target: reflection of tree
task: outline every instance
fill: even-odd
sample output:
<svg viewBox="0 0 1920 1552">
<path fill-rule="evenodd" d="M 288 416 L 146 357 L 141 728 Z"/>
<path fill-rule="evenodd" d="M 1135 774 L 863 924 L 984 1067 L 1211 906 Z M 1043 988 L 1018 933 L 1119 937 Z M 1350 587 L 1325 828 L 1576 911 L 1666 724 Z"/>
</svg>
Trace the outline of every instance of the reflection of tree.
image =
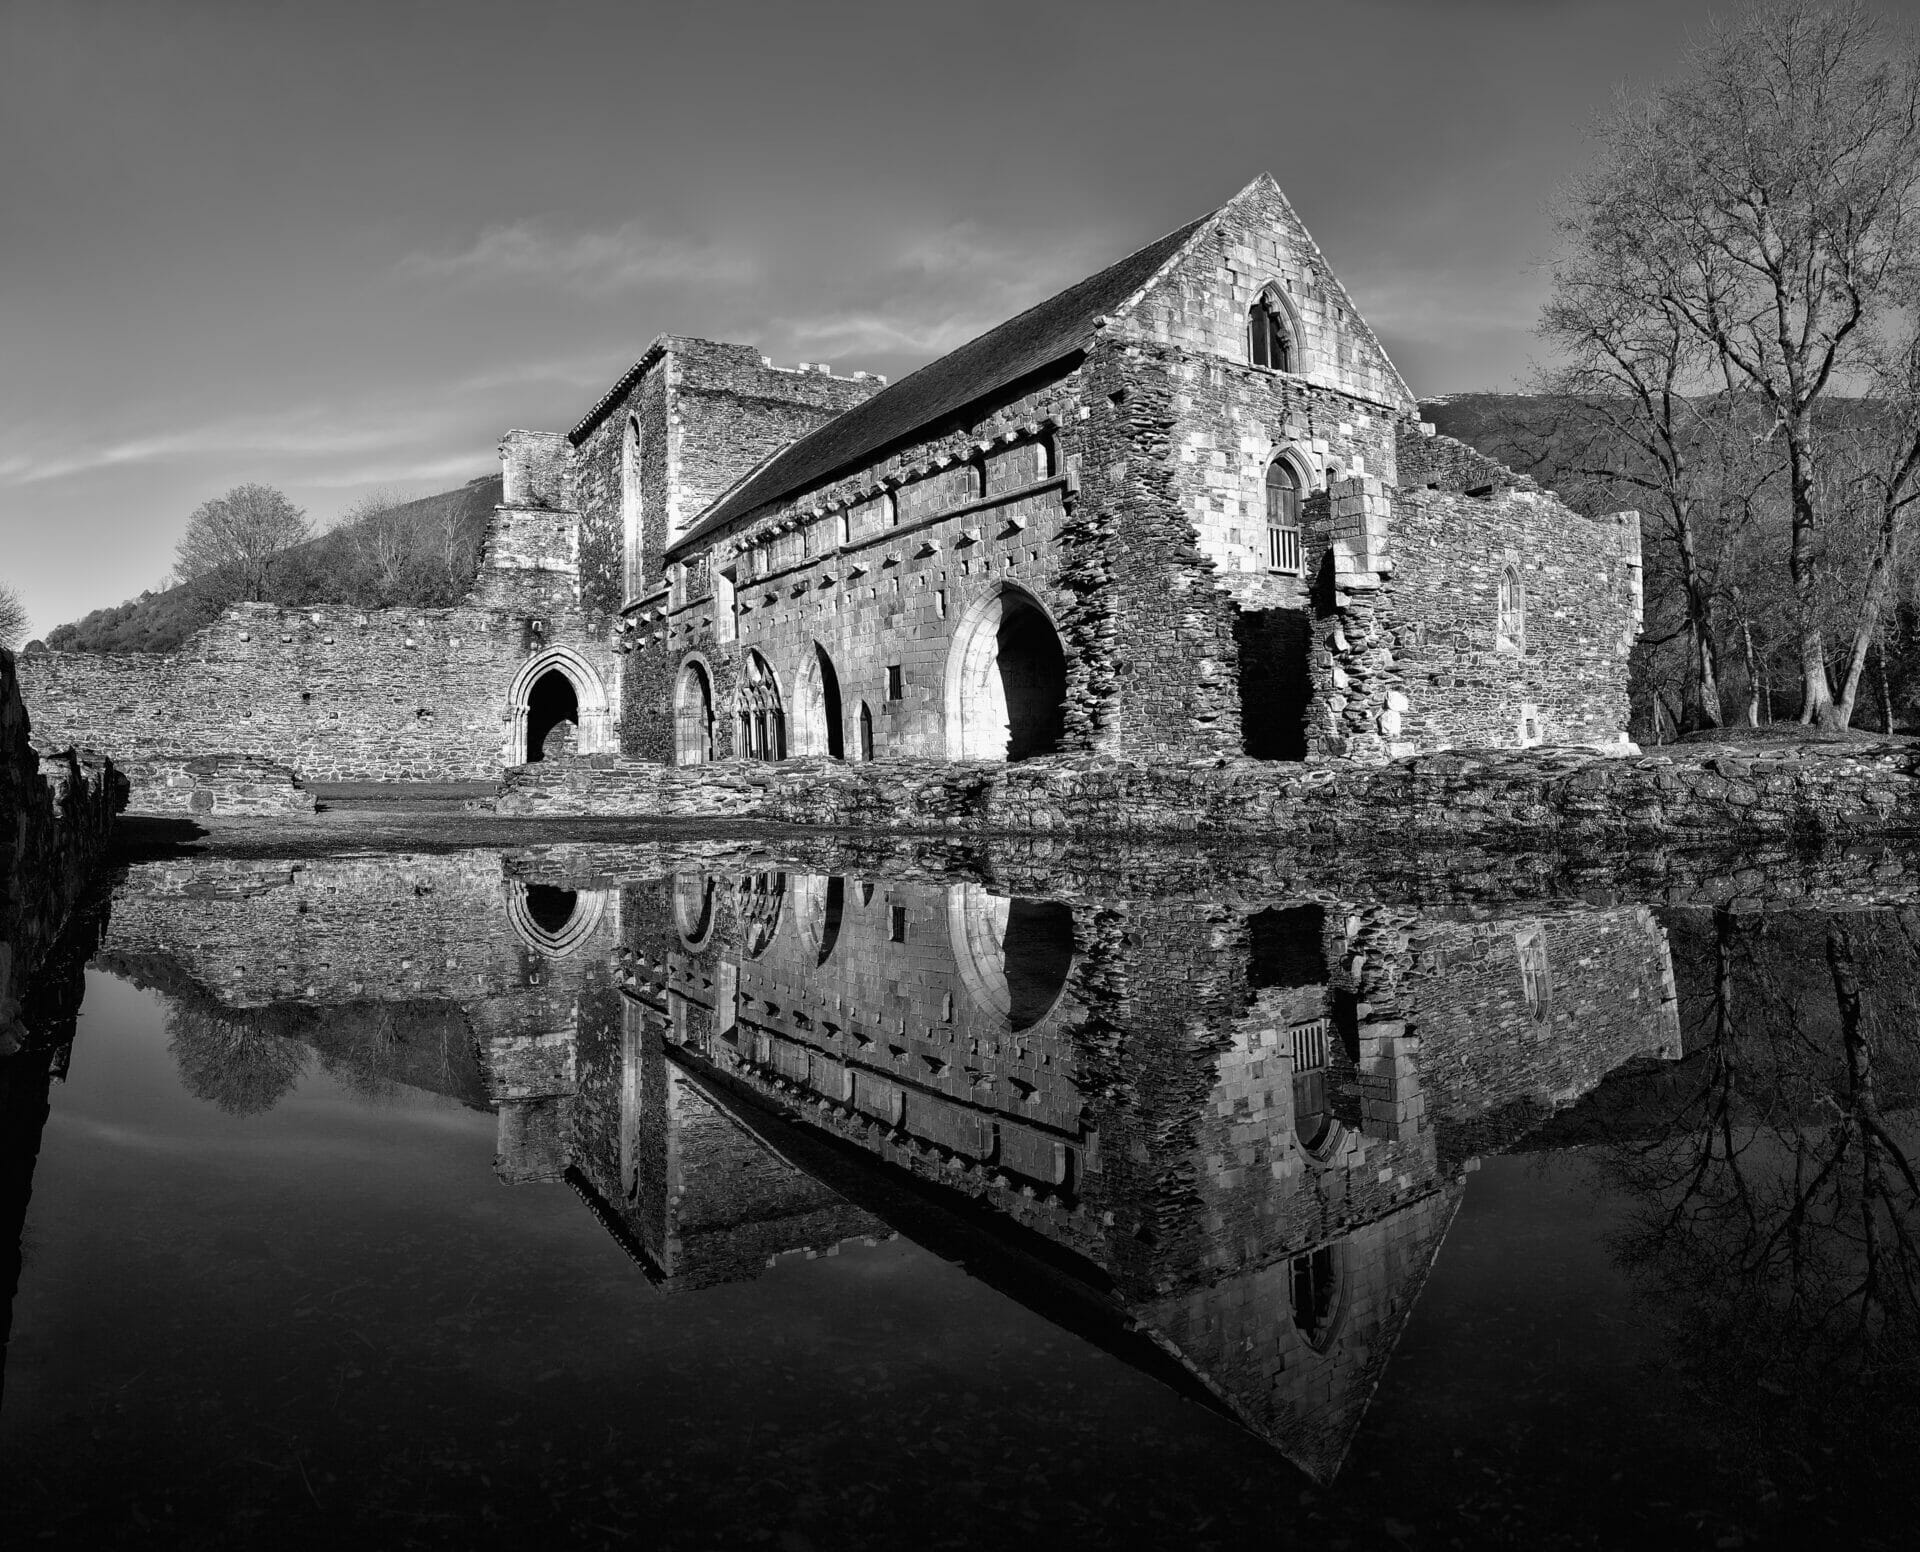
<svg viewBox="0 0 1920 1552">
<path fill-rule="evenodd" d="M 264 1028 L 262 1021 L 243 1010 L 220 1010 L 187 998 L 171 1001 L 167 1017 L 169 1047 L 187 1091 L 235 1116 L 255 1115 L 270 1109 L 292 1089 L 304 1071 L 309 1052 L 301 1043 Z"/>
<path fill-rule="evenodd" d="M 1688 1066 L 1694 1075 L 1647 1136 L 1608 1149 L 1609 1168 L 1637 1205 L 1615 1248 L 1649 1290 L 1689 1378 L 1704 1398 L 1726 1404 L 1767 1468 L 1832 1493 L 1834 1471 L 1866 1482 L 1920 1440 L 1920 1258 L 1913 1231 L 1920 1190 L 1912 1158 L 1916 1044 L 1913 1000 L 1920 917 L 1880 910 L 1824 918 L 1715 915 L 1710 943 L 1697 944 L 1703 996 L 1692 1010 Z"/>
</svg>

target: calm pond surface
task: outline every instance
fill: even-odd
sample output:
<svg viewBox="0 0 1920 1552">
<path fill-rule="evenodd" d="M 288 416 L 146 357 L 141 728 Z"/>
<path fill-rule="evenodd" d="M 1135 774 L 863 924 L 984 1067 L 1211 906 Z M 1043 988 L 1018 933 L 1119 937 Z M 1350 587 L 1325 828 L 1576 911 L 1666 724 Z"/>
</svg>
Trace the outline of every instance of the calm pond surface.
<svg viewBox="0 0 1920 1552">
<path fill-rule="evenodd" d="M 1920 908 L 1911 861 L 1888 853 L 1510 865 L 1477 857 L 1373 871 L 1349 858 L 875 850 L 778 840 L 296 853 L 176 850 L 129 863 L 47 980 L 25 1049 L 0 1059 L 0 1259 L 21 1248 L 0 1392 L 0 1542 L 98 1546 L 1220 1547 L 1753 1546 L 1844 1535 L 1852 1546 L 1909 1545 L 1920 1412 L 1913 1165 L 1920 1084 Z"/>
</svg>

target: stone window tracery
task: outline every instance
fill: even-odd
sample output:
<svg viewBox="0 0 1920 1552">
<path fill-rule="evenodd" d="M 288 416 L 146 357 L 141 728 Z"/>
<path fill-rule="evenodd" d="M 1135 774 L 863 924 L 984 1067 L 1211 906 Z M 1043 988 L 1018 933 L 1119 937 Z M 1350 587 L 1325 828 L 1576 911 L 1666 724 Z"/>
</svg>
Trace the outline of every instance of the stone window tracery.
<svg viewBox="0 0 1920 1552">
<path fill-rule="evenodd" d="M 1290 330 L 1283 310 L 1263 296 L 1251 309 L 1249 315 L 1249 359 L 1254 366 L 1286 372 L 1294 371 L 1294 351 Z"/>
<path fill-rule="evenodd" d="M 737 695 L 737 749 L 743 757 L 767 761 L 777 761 L 785 758 L 784 711 L 777 682 L 764 658 L 756 651 L 748 651 Z"/>
</svg>

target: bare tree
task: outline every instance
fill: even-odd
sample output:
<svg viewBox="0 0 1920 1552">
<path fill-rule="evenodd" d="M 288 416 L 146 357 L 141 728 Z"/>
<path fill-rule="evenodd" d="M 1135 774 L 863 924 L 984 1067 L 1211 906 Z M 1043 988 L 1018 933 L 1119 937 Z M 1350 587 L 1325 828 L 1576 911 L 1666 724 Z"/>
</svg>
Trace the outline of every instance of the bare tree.
<svg viewBox="0 0 1920 1552">
<path fill-rule="evenodd" d="M 1829 514 L 1822 500 L 1821 406 L 1828 398 L 1882 381 L 1879 361 L 1908 355 L 1917 326 L 1911 310 L 1920 258 L 1920 48 L 1858 4 L 1827 10 L 1794 3 L 1755 8 L 1710 29 L 1675 82 L 1641 97 L 1624 97 L 1600 131 L 1597 162 L 1566 191 L 1560 235 L 1570 256 L 1615 264 L 1626 281 L 1619 299 L 1641 331 L 1675 330 L 1710 365 L 1692 386 L 1753 394 L 1767 410 L 1784 454 L 1789 522 L 1787 556 L 1797 617 L 1803 720 L 1843 728 L 1852 708 L 1833 696 L 1819 606 Z M 1854 644 L 1874 639 L 1885 594 L 1869 591 L 1858 610 Z M 1896 530 L 1914 509 L 1895 508 Z"/>
<path fill-rule="evenodd" d="M 414 561 L 412 537 L 394 515 L 407 501 L 398 492 L 382 489 L 367 493 L 355 501 L 343 516 L 342 527 L 348 535 L 355 567 L 370 595 L 369 601 L 385 604 L 394 602 L 405 594 Z"/>
<path fill-rule="evenodd" d="M 8 584 L 0 581 L 0 649 L 18 651 L 25 643 L 28 635 L 30 620 L 24 605 L 15 589 Z"/>
<path fill-rule="evenodd" d="M 248 482 L 195 509 L 176 548 L 176 573 L 180 580 L 218 593 L 226 598 L 259 602 L 268 598 L 274 574 L 285 551 L 310 537 L 304 513 L 273 487 Z"/>
</svg>

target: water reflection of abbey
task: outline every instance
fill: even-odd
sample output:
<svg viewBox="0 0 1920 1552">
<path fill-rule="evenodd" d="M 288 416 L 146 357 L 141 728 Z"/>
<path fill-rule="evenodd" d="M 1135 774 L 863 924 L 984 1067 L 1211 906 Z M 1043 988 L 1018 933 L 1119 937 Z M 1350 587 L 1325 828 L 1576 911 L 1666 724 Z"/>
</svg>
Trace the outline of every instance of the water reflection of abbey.
<svg viewBox="0 0 1920 1552">
<path fill-rule="evenodd" d="M 1636 1056 L 1678 1054 L 1679 1036 L 1666 936 L 1645 907 L 1415 907 L 1345 900 L 1011 899 L 971 882 L 913 883 L 775 870 L 672 875 L 585 889 L 526 882 L 494 854 L 146 869 L 115 901 L 113 945 L 133 962 L 167 956 L 223 1007 L 423 1000 L 462 1011 L 472 1076 L 453 1046 L 388 1054 L 414 1082 L 498 1107 L 500 1174 L 511 1181 L 567 1179 L 657 1285 L 689 1289 L 756 1274 L 774 1257 L 898 1231 L 930 1243 L 952 1227 L 990 1243 L 997 1285 L 1054 1314 L 1067 1286 L 1082 1326 L 1149 1357 L 1319 1476 L 1336 1470 L 1448 1229 L 1465 1167 Z"/>
<path fill-rule="evenodd" d="M 753 1110 L 784 1112 L 789 1125 L 995 1224 L 1077 1279 L 1114 1325 L 1171 1357 L 1220 1406 L 1319 1476 L 1336 1470 L 1438 1250 L 1470 1158 L 1523 1132 L 1633 1057 L 1678 1055 L 1679 1031 L 1666 937 L 1647 909 L 1433 910 L 1344 902 L 1056 901 L 999 897 L 976 883 L 917 884 L 777 871 L 720 876 L 691 871 L 624 890 L 620 1028 L 580 1032 L 572 1168 L 659 1268 L 673 1265 L 681 1211 L 712 1221 L 746 1154 L 780 1149 Z M 913 1235 L 913 1205 L 881 1214 Z"/>
</svg>

